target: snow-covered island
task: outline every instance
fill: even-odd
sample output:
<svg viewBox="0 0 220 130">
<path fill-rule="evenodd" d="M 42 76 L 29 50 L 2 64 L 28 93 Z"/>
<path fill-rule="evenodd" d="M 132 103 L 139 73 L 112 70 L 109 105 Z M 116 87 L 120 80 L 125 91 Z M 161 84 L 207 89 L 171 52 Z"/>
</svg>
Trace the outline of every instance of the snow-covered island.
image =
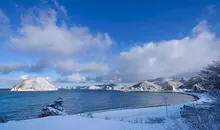
<svg viewBox="0 0 220 130">
<path fill-rule="evenodd" d="M 58 90 L 57 88 L 44 78 L 36 77 L 38 78 L 30 78 L 22 80 L 22 81 L 14 86 L 11 90 L 12 91 L 54 91 Z"/>
</svg>

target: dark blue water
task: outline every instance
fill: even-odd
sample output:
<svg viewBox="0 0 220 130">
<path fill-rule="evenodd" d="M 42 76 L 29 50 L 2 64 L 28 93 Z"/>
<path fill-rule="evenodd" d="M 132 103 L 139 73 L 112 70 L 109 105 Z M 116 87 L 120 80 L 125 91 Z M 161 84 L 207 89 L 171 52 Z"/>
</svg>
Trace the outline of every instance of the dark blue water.
<svg viewBox="0 0 220 130">
<path fill-rule="evenodd" d="M 0 90 L 0 117 L 5 117 L 9 120 L 17 120 L 33 118 L 37 118 L 42 108 L 51 103 L 59 97 L 62 97 L 64 101 L 63 104 L 68 114 L 72 114 L 91 111 L 95 111 L 109 109 L 115 109 L 123 107 L 127 108 L 130 107 L 145 107 L 155 105 L 165 105 L 165 96 L 167 99 L 167 104 L 174 104 L 183 103 L 189 101 L 195 100 L 194 97 L 187 95 L 176 93 L 162 93 L 140 92 L 129 92 L 109 91 L 105 91 L 71 90 L 62 90 L 51 92 L 10 92 L 10 90 Z"/>
</svg>

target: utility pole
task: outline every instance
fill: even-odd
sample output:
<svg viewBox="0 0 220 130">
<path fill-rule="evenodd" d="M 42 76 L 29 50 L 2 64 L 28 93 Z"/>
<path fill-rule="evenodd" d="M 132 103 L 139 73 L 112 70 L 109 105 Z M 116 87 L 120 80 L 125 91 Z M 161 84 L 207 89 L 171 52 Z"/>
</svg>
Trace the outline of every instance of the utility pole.
<svg viewBox="0 0 220 130">
<path fill-rule="evenodd" d="M 123 106 L 122 103 L 120 103 L 120 107 L 121 111 Z"/>
<path fill-rule="evenodd" d="M 165 102 L 166 112 L 166 116 L 168 119 L 168 115 L 167 102 L 167 98 L 165 96 Z"/>
</svg>

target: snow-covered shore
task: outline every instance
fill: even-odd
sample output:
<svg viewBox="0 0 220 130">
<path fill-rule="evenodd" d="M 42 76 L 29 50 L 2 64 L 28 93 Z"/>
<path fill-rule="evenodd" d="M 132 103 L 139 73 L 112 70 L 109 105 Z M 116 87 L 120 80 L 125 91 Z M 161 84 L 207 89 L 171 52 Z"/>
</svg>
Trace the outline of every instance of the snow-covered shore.
<svg viewBox="0 0 220 130">
<path fill-rule="evenodd" d="M 54 116 L 42 118 L 28 120 L 18 121 L 12 121 L 5 123 L 0 124 L 0 129 L 3 130 L 51 130 L 49 129 L 56 130 L 67 130 L 71 129 L 82 130 L 104 130 L 102 129 L 109 130 L 137 130 L 150 129 L 159 130 L 168 129 L 171 127 L 175 127 L 177 124 L 186 129 L 188 127 L 181 121 L 180 114 L 180 108 L 184 105 L 191 104 L 189 103 L 194 103 L 211 102 L 211 99 L 205 94 L 192 94 L 200 98 L 198 100 L 194 101 L 176 105 L 164 106 L 157 107 L 141 108 L 133 109 L 119 110 L 115 110 L 103 112 L 85 113 L 80 115 Z M 185 94 L 190 94 L 189 92 Z"/>
</svg>

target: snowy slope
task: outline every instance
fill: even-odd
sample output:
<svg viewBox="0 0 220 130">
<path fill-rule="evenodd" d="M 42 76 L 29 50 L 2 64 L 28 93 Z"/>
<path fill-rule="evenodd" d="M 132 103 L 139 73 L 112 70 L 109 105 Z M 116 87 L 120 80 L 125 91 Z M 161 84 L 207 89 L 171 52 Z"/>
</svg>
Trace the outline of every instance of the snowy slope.
<svg viewBox="0 0 220 130">
<path fill-rule="evenodd" d="M 74 115 L 72 116 L 56 116 L 43 118 L 37 119 L 28 120 L 20 121 L 9 122 L 4 124 L 0 124 L 0 129 L 3 130 L 130 130 L 130 128 L 137 130 L 142 130 L 143 126 L 142 124 L 136 124 L 134 125 L 129 123 L 123 122 L 113 121 L 102 119 L 95 118 L 91 118 Z"/>
<path fill-rule="evenodd" d="M 167 78 L 157 78 L 159 79 L 150 80 L 151 82 L 160 86 L 164 89 L 173 90 L 175 91 L 176 89 L 182 85 L 183 85 L 182 81 L 181 83 L 179 79 Z M 173 88 L 168 88 L 171 87 Z"/>
<path fill-rule="evenodd" d="M 16 85 L 10 90 L 12 91 L 50 91 L 59 90 L 44 78 L 29 78 L 31 79 L 26 79 L 22 81 Z"/>
<path fill-rule="evenodd" d="M 145 82 L 142 82 L 132 86 L 134 89 L 141 91 L 161 91 L 162 90 L 161 86 L 155 84 L 148 81 L 143 81 Z"/>
</svg>

